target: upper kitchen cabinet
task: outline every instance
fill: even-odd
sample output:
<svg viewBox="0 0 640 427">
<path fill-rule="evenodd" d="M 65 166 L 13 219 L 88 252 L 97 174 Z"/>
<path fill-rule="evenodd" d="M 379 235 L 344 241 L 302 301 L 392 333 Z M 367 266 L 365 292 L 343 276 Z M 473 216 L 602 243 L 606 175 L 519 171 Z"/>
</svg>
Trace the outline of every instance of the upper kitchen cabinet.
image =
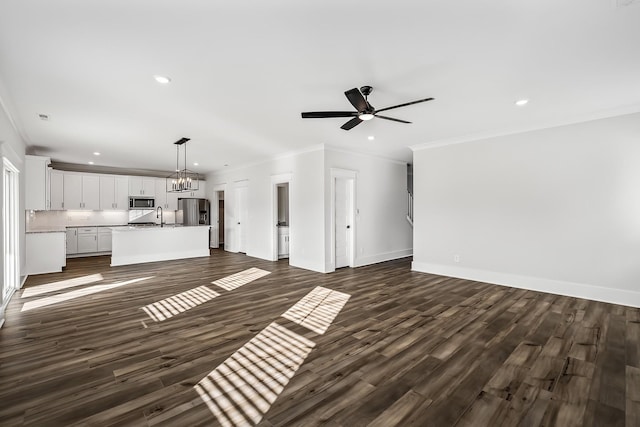
<svg viewBox="0 0 640 427">
<path fill-rule="evenodd" d="M 155 194 L 155 183 L 156 179 L 149 177 L 129 177 L 129 196 L 144 196 L 153 197 Z"/>
<path fill-rule="evenodd" d="M 49 189 L 49 171 L 50 159 L 47 157 L 27 155 L 25 157 L 25 209 L 30 210 L 47 210 L 50 208 Z"/>
<path fill-rule="evenodd" d="M 199 179 L 198 184 L 198 190 L 182 192 L 181 193 L 177 193 L 179 198 L 205 198 L 206 191 L 205 190 L 205 181 Z"/>
<path fill-rule="evenodd" d="M 64 210 L 64 172 L 59 170 L 50 170 L 50 210 Z"/>
<path fill-rule="evenodd" d="M 68 210 L 80 209 L 83 210 L 100 210 L 100 184 L 98 175 L 67 172 L 64 175 L 64 208 Z"/>
<path fill-rule="evenodd" d="M 164 209 L 168 209 L 167 203 L 166 180 L 162 178 L 155 178 L 155 207 L 161 207 Z"/>
<path fill-rule="evenodd" d="M 166 210 L 173 211 L 178 210 L 177 202 L 179 196 L 184 193 L 167 192 L 166 181 L 165 177 L 156 179 L 155 196 L 155 205 L 161 207 Z"/>
<path fill-rule="evenodd" d="M 128 210 L 129 178 L 125 176 L 111 175 L 102 175 L 99 177 L 100 187 L 100 210 Z"/>
</svg>

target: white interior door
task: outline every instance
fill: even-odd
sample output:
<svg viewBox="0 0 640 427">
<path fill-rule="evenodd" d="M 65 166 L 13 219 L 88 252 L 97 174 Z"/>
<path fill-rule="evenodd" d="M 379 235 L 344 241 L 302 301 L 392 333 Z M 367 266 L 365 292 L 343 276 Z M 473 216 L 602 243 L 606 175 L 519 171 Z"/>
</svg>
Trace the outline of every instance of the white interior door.
<svg viewBox="0 0 640 427">
<path fill-rule="evenodd" d="M 335 268 L 345 267 L 350 265 L 352 238 L 352 226 L 351 221 L 352 217 L 351 210 L 352 201 L 351 188 L 351 180 L 346 178 L 336 178 L 335 183 Z"/>
<path fill-rule="evenodd" d="M 236 188 L 236 223 L 237 246 L 238 252 L 246 253 L 246 235 L 248 214 L 247 199 L 247 187 Z"/>
</svg>

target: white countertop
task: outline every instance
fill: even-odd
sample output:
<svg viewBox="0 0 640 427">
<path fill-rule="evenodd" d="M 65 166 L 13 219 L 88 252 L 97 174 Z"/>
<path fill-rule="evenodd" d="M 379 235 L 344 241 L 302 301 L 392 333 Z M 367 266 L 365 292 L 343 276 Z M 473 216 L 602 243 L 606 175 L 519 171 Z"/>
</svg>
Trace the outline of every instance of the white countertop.
<svg viewBox="0 0 640 427">
<path fill-rule="evenodd" d="M 44 228 L 40 229 L 36 228 L 37 229 L 31 229 L 25 232 L 26 234 L 43 233 L 66 233 L 66 227 L 51 227 L 49 228 Z"/>
<path fill-rule="evenodd" d="M 128 232 L 126 233 L 135 232 L 143 232 L 158 231 L 171 230 L 190 229 L 206 227 L 208 228 L 212 226 L 208 225 L 186 226 L 170 224 L 166 224 L 162 227 L 158 226 L 142 226 L 144 227 L 136 226 L 119 226 L 111 227 L 114 232 Z"/>
</svg>

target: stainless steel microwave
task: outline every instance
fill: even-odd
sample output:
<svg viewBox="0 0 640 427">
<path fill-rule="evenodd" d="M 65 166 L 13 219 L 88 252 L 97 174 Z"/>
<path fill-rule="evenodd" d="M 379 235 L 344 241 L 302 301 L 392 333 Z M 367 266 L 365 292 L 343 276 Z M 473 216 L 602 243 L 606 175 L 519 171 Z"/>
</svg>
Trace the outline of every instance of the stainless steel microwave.
<svg viewBox="0 0 640 427">
<path fill-rule="evenodd" d="M 155 199 L 148 197 L 129 197 L 129 209 L 153 209 L 155 206 Z"/>
</svg>

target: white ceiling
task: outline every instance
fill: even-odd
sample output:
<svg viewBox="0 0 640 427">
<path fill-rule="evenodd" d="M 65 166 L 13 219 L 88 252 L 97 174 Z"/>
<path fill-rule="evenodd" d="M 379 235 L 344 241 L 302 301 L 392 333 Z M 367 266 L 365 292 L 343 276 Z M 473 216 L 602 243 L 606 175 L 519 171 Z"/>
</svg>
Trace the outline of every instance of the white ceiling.
<svg viewBox="0 0 640 427">
<path fill-rule="evenodd" d="M 254 162 L 262 159 L 323 144 L 404 160 L 412 159 L 408 146 L 570 122 L 607 112 L 640 109 L 640 4 L 626 0 L 378 1 L 342 0 L 306 1 L 122 0 L 1 0 L 0 5 L 0 96 L 32 153 L 47 155 L 56 161 L 130 168 L 169 170 L 176 166 L 174 141 L 183 136 L 192 138 L 188 144 L 189 159 L 201 163 L 195 170 L 205 172 Z M 378 108 L 432 96 L 437 100 L 384 113 L 414 123 L 409 125 L 377 119 L 363 123 L 349 132 L 339 129 L 347 119 L 301 119 L 300 111 L 351 110 L 343 91 L 367 84 L 375 88 L 368 100 Z M 173 83 L 164 87 L 154 81 L 153 75 L 168 75 Z M 532 99 L 526 107 L 516 107 L 513 102 L 521 98 Z M 40 113 L 50 115 L 49 122 L 38 119 Z M 94 150 L 103 154 L 94 159 Z"/>
</svg>

